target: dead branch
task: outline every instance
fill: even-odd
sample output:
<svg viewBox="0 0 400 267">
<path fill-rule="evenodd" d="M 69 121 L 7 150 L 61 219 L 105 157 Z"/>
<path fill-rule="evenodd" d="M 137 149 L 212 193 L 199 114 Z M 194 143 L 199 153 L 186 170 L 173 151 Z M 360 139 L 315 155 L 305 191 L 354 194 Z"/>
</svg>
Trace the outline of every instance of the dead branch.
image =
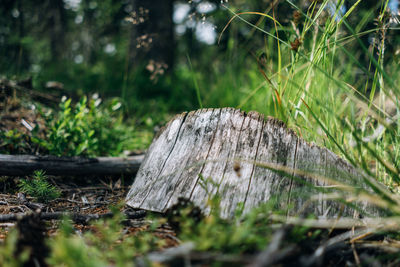
<svg viewBox="0 0 400 267">
<path fill-rule="evenodd" d="M 39 214 L 40 220 L 58 220 L 67 217 L 71 218 L 74 222 L 79 223 L 86 223 L 92 220 L 96 220 L 106 218 L 111 218 L 114 214 L 110 212 L 102 214 L 84 214 L 80 213 L 60 212 L 41 212 Z M 0 215 L 0 222 L 8 222 L 21 220 L 23 218 L 30 215 L 32 213 L 17 213 L 15 214 L 4 214 Z M 146 216 L 146 212 L 142 210 L 135 211 L 123 212 L 127 219 L 137 219 L 142 218 Z"/>
<path fill-rule="evenodd" d="M 317 266 L 322 264 L 324 256 L 329 252 L 343 247 L 349 244 L 350 239 L 355 238 L 353 237 L 363 235 L 366 233 L 370 233 L 372 229 L 365 228 L 367 229 L 362 229 L 352 230 L 345 232 L 339 235 L 333 237 L 329 239 L 321 245 L 315 250 L 314 254 L 308 257 L 304 260 L 303 265 L 306 266 Z"/>
<path fill-rule="evenodd" d="M 0 93 L 3 89 L 6 93 L 11 94 L 7 91 L 10 91 L 15 90 L 24 94 L 30 95 L 33 98 L 37 100 L 46 104 L 51 104 L 53 105 L 59 103 L 60 99 L 61 98 L 57 96 L 49 93 L 45 93 L 33 90 L 32 86 L 31 81 L 27 83 L 14 81 L 5 79 L 0 79 Z"/>
</svg>

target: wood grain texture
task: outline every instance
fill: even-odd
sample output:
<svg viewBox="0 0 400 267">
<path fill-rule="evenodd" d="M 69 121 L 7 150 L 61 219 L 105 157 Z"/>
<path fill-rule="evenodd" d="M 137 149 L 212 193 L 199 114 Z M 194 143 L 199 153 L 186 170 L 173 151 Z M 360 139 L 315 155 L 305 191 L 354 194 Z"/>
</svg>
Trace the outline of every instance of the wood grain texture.
<svg viewBox="0 0 400 267">
<path fill-rule="evenodd" d="M 232 217 L 237 211 L 247 213 L 254 207 L 273 199 L 277 208 L 287 210 L 288 215 L 298 215 L 313 214 L 319 217 L 352 216 L 357 215 L 354 210 L 328 198 L 332 192 L 342 192 L 335 189 L 335 181 L 357 187 L 367 187 L 363 184 L 361 174 L 352 166 L 328 150 L 306 142 L 300 138 L 281 121 L 271 118 L 264 119 L 263 115 L 256 112 L 247 113 L 232 108 L 204 109 L 178 115 L 167 124 L 155 138 L 146 155 L 126 199 L 127 206 L 159 212 L 163 212 L 176 203 L 179 197 L 190 199 L 207 214 L 210 210 L 207 204 L 209 199 L 216 194 L 220 195 L 221 216 L 225 218 Z M 357 203 L 360 209 L 376 215 L 375 210 L 363 203 Z"/>
</svg>

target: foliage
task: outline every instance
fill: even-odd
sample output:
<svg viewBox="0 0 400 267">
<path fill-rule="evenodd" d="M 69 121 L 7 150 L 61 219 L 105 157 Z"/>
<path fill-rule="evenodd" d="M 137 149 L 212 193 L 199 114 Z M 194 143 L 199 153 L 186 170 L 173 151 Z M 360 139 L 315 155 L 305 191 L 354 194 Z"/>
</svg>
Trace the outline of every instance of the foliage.
<svg viewBox="0 0 400 267">
<path fill-rule="evenodd" d="M 49 240 L 49 244 L 52 250 L 52 252 L 48 261 L 50 265 L 79 266 L 101 266 L 105 264 L 99 260 L 101 253 L 93 248 L 92 248 L 86 244 L 83 239 L 76 235 L 72 235 L 72 225 L 67 222 L 67 220 L 63 220 L 63 222 L 61 226 L 58 234 L 53 238 Z"/>
<path fill-rule="evenodd" d="M 222 219 L 219 214 L 220 210 L 218 196 L 210 201 L 212 213 L 199 222 L 196 222 L 195 218 L 189 217 L 190 209 L 186 208 L 181 211 L 181 217 L 176 220 L 180 220 L 180 231 L 179 238 L 185 241 L 194 242 L 197 250 L 219 251 L 225 253 L 246 253 L 262 250 L 268 243 L 271 233 L 271 229 L 269 225 L 270 220 L 268 214 L 262 213 L 256 214 L 256 210 L 243 220 L 238 216 L 233 221 Z"/>
<path fill-rule="evenodd" d="M 26 135 L 22 133 L 17 130 L 13 130 L 3 131 L 0 130 L 0 152 L 8 154 L 8 153 L 13 154 L 14 152 L 25 151 L 29 147 L 28 143 L 30 138 Z"/>
<path fill-rule="evenodd" d="M 38 170 L 34 172 L 32 179 L 21 179 L 19 185 L 21 191 L 35 198 L 40 202 L 48 202 L 59 197 L 61 193 L 56 187 L 52 185 L 47 181 L 47 177 L 44 171 Z"/>
<path fill-rule="evenodd" d="M 28 260 L 29 256 L 29 251 L 26 250 L 24 251 L 19 252 L 18 256 L 16 256 L 16 247 L 18 235 L 18 231 L 14 228 L 13 230 L 9 232 L 5 241 L 4 244 L 0 244 L 0 263 L 5 267 L 17 267 L 22 266 L 22 264 Z"/>
<path fill-rule="evenodd" d="M 135 257 L 142 255 L 150 250 L 159 249 L 164 245 L 163 241 L 156 237 L 153 232 L 159 224 L 156 220 L 147 231 L 142 231 L 136 235 L 127 237 L 123 230 L 122 220 L 125 218 L 119 211 L 118 207 L 111 208 L 115 216 L 111 219 L 97 221 L 91 227 L 93 231 L 84 233 L 81 237 L 73 233 L 72 226 L 67 219 L 64 219 L 59 234 L 50 239 L 48 243 L 52 251 L 48 261 L 49 264 L 56 266 L 60 265 L 71 266 L 109 266 L 111 263 L 116 266 L 133 266 Z"/>
<path fill-rule="evenodd" d="M 103 103 L 96 93 L 89 101 L 86 97 L 82 97 L 78 103 L 74 105 L 71 99 L 63 97 L 59 105 L 59 111 L 45 107 L 38 103 L 34 102 L 31 103 L 37 107 L 36 116 L 45 123 L 36 123 L 36 126 L 31 131 L 26 133 L 20 128 L 4 131 L 0 129 L 0 152 L 6 154 L 28 154 L 35 153 L 50 154 L 60 156 L 120 156 L 126 151 L 142 150 L 149 145 L 152 139 L 154 127 L 160 123 L 160 121 L 165 121 L 168 115 L 164 114 L 155 116 L 148 115 L 130 119 L 124 118 L 123 106 L 117 97 L 108 100 Z"/>
<path fill-rule="evenodd" d="M 226 25 L 228 29 L 240 23 L 248 26 L 249 33 L 243 42 L 244 48 L 252 50 L 250 58 L 247 52 L 236 52 L 234 59 L 231 54 L 219 54 L 220 59 L 211 67 L 198 65 L 199 73 L 198 81 L 201 92 L 203 106 L 234 106 L 249 110 L 255 110 L 281 119 L 305 139 L 326 147 L 341 155 L 349 161 L 376 179 L 392 186 L 400 181 L 398 167 L 399 158 L 398 120 L 399 108 L 397 99 L 400 93 L 398 78 L 399 67 L 392 57 L 385 56 L 391 46 L 388 44 L 389 34 L 397 18 L 386 10 L 387 1 L 381 1 L 365 18 L 357 12 L 366 7 L 358 6 L 359 2 L 345 7 L 344 1 L 338 1 L 336 6 L 331 6 L 331 1 L 316 1 L 297 4 L 293 1 L 287 1 L 282 7 L 287 4 L 293 15 L 277 16 L 273 9 L 266 9 L 270 12 L 250 12 L 236 13 L 235 5 L 226 8 L 232 13 L 232 20 Z M 264 44 L 254 42 L 256 32 L 264 36 Z M 348 17 L 353 22 L 358 19 L 361 23 L 353 29 L 347 21 Z M 370 29 L 366 22 L 372 20 L 370 15 L 375 15 L 375 26 Z M 375 42 L 365 41 L 363 36 L 370 36 Z M 254 17 L 259 17 L 258 21 L 254 22 Z"/>
<path fill-rule="evenodd" d="M 63 98 L 60 104 L 60 110 L 56 116 L 53 113 L 45 114 L 46 119 L 47 139 L 36 138 L 36 142 L 47 149 L 50 154 L 61 156 L 75 156 L 84 155 L 88 156 L 107 155 L 118 155 L 122 153 L 124 149 L 128 149 L 127 142 L 134 130 L 123 123 L 123 118 L 121 110 L 121 104 L 117 99 L 113 99 L 106 107 L 100 107 L 101 99 L 95 97 L 89 101 L 84 97 L 74 106 L 71 105 L 71 99 Z"/>
<path fill-rule="evenodd" d="M 77 88 L 81 91 L 99 90 L 106 95 L 114 95 L 126 91 L 122 100 L 141 122 L 151 127 L 158 122 L 157 116 L 147 114 L 156 110 L 161 114 L 173 111 L 198 107 L 200 103 L 205 107 L 235 106 L 247 110 L 254 110 L 280 118 L 306 139 L 327 147 L 341 155 L 364 172 L 365 183 L 375 192 L 362 195 L 353 188 L 349 189 L 353 199 L 369 201 L 397 216 L 400 212 L 400 203 L 397 192 L 400 184 L 400 117 L 399 58 L 393 53 L 388 57 L 389 33 L 396 18 L 386 12 L 388 1 L 377 1 L 372 11 L 360 6 L 366 1 L 280 1 L 278 6 L 266 7 L 263 1 L 256 1 L 259 13 L 247 12 L 239 14 L 240 10 L 253 11 L 249 0 L 243 7 L 225 5 L 223 19 L 226 23 L 226 13 L 232 14 L 233 21 L 227 24 L 219 47 L 206 47 L 203 54 L 184 56 L 175 69 L 155 82 L 148 79 L 149 74 L 145 69 L 128 70 L 126 62 L 129 50 L 128 40 L 114 39 L 117 52 L 113 55 L 102 52 L 100 47 L 108 43 L 107 37 L 99 34 L 100 27 L 92 26 L 97 35 L 104 37 L 95 51 L 88 53 L 84 64 L 63 60 L 50 64 L 51 58 L 46 52 L 49 45 L 34 41 L 31 37 L 16 36 L 12 51 L 42 51 L 37 58 L 31 58 L 37 66 L 46 67 L 41 71 L 33 71 L 35 82 L 40 85 L 51 77 L 59 79 L 70 88 Z M 118 102 L 112 102 L 107 109 L 96 105 L 96 99 L 83 99 L 73 107 L 71 100 L 63 99 L 59 115 L 48 115 L 48 139 L 36 140 L 55 155 L 101 155 L 105 153 L 120 154 L 128 131 L 122 123 L 122 114 L 113 109 Z M 93 233 L 85 233 L 82 238 L 72 234 L 71 225 L 65 224 L 60 233 L 48 241 L 53 250 L 48 262 L 54 265 L 87 266 L 131 263 L 134 256 L 161 247 L 151 231 L 133 238 L 123 238 L 121 225 L 114 220 L 95 224 Z M 183 241 L 193 241 L 199 250 L 216 250 L 228 253 L 251 253 L 264 249 L 273 234 L 269 204 L 253 211 L 244 218 L 238 217 L 231 222 L 220 218 L 217 199 L 212 201 L 212 215 L 199 221 L 190 217 L 190 209 L 181 211 L 179 238 Z M 298 227 L 293 229 L 288 240 L 299 243 L 308 237 L 308 227 Z M 20 139 L 19 133 L 9 132 L 0 146 L 17 146 Z M 108 22 L 123 17 L 115 8 L 105 17 Z M 385 217 L 384 221 L 396 226 L 399 220 L 394 217 Z M 177 46 L 181 54 L 185 54 L 184 46 L 181 42 Z M 376 184 L 377 180 L 385 183 L 391 190 Z M 78 52 L 71 51 L 72 56 L 85 51 L 79 46 Z M 104 12 L 110 1 L 98 8 Z M 12 72 L 17 73 L 18 66 L 13 65 Z M 91 13 L 87 7 L 82 12 Z M 310 237 L 318 236 L 317 232 Z"/>
<path fill-rule="evenodd" d="M 261 251 L 269 244 L 276 230 L 271 225 L 273 221 L 272 215 L 282 216 L 286 216 L 284 211 L 278 207 L 278 201 L 273 197 L 266 203 L 260 205 L 252 210 L 244 216 L 242 214 L 242 204 L 238 205 L 236 213 L 234 217 L 230 219 L 225 219 L 221 217 L 220 195 L 218 194 L 209 199 L 206 209 L 210 211 L 210 215 L 203 217 L 193 216 L 193 205 L 188 205 L 183 207 L 174 213 L 180 215 L 176 218 L 173 218 L 172 222 L 179 222 L 178 237 L 185 242 L 194 242 L 196 250 L 203 251 L 216 251 L 228 254 L 249 254 Z M 287 236 L 285 240 L 289 244 L 292 242 L 301 242 L 308 238 L 311 239 L 317 238 L 321 233 L 320 231 L 314 231 L 305 226 L 281 226 L 287 228 Z M 168 218 L 170 223 L 171 218 Z"/>
<path fill-rule="evenodd" d="M 97 142 L 92 137 L 94 134 L 94 130 L 90 128 L 90 123 L 86 118 L 89 111 L 87 108 L 87 99 L 82 97 L 81 101 L 73 108 L 71 106 L 71 99 L 63 98 L 60 104 L 60 111 L 57 119 L 49 114 L 46 125 L 49 130 L 47 136 L 47 140 L 41 140 L 40 144 L 48 149 L 50 154 L 59 155 L 63 155 L 68 156 L 84 154 L 90 146 L 91 147 Z"/>
</svg>

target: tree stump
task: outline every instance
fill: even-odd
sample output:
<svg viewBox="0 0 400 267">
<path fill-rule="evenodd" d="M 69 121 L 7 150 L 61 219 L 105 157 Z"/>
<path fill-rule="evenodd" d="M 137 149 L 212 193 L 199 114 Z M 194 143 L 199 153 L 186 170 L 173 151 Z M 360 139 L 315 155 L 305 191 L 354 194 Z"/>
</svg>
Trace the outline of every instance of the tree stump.
<svg viewBox="0 0 400 267">
<path fill-rule="evenodd" d="M 330 199 L 328 193 L 343 191 L 333 189 L 332 180 L 361 188 L 365 188 L 361 174 L 352 166 L 327 149 L 306 142 L 300 138 L 281 121 L 271 118 L 264 119 L 264 116 L 256 112 L 247 113 L 233 108 L 224 108 L 220 109 L 203 109 L 177 115 L 157 134 L 146 155 L 126 199 L 128 206 L 158 212 L 163 212 L 176 203 L 179 197 L 190 199 L 206 213 L 210 211 L 206 201 L 216 194 L 220 196 L 221 217 L 228 218 L 233 217 L 238 208 L 246 213 L 252 208 L 275 197 L 277 207 L 288 210 L 288 214 L 314 214 L 320 217 L 353 216 L 355 210 Z M 377 212 L 365 203 L 357 203 L 359 209 L 373 214 Z"/>
</svg>

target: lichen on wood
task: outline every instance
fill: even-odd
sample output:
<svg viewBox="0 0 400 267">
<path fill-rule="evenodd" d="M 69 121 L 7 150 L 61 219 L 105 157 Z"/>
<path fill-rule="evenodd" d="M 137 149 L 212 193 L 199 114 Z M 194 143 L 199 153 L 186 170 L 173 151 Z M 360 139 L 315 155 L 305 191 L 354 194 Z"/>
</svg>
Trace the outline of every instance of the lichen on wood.
<svg viewBox="0 0 400 267">
<path fill-rule="evenodd" d="M 267 118 L 256 112 L 246 113 L 234 108 L 223 108 L 221 109 L 203 109 L 177 115 L 160 131 L 153 141 L 138 172 L 135 181 L 126 198 L 127 206 L 163 213 L 181 197 L 189 199 L 202 208 L 206 214 L 211 211 L 206 202 L 217 193 L 220 198 L 221 217 L 228 218 L 233 216 L 239 209 L 246 214 L 253 208 L 274 198 L 277 208 L 286 209 L 288 214 L 293 215 L 313 214 L 319 217 L 354 216 L 357 211 L 327 197 L 329 193 L 340 191 L 331 190 L 335 181 L 357 187 L 365 188 L 361 173 L 348 163 L 327 149 L 308 143 L 299 137 L 282 122 L 273 118 Z M 364 203 L 357 203 L 358 207 L 363 211 L 377 213 Z"/>
</svg>

